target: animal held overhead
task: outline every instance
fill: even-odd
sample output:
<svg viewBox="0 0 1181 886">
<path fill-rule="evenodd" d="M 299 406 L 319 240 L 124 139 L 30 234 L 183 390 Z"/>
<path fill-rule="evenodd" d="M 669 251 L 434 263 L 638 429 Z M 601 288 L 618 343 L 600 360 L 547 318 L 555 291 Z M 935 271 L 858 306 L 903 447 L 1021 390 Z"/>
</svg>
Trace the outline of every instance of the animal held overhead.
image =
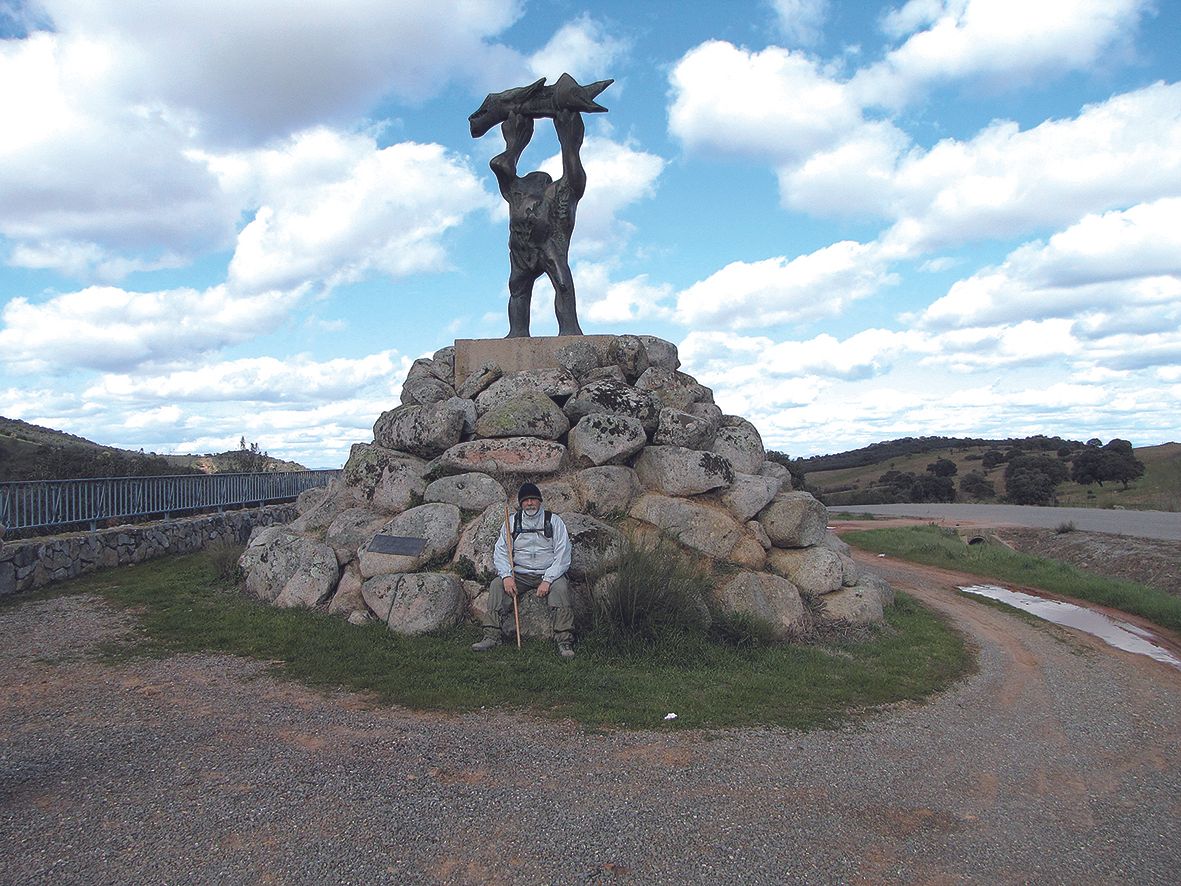
<svg viewBox="0 0 1181 886">
<path fill-rule="evenodd" d="M 612 83 L 614 79 L 600 80 L 582 87 L 568 74 L 564 73 L 553 85 L 546 86 L 544 77 L 527 86 L 515 88 L 488 95 L 479 109 L 468 117 L 472 138 L 479 138 L 495 126 L 502 123 L 513 113 L 531 118 L 554 118 L 559 110 L 567 110 L 583 113 L 604 112 L 608 109 L 597 103 L 594 99 Z"/>
</svg>

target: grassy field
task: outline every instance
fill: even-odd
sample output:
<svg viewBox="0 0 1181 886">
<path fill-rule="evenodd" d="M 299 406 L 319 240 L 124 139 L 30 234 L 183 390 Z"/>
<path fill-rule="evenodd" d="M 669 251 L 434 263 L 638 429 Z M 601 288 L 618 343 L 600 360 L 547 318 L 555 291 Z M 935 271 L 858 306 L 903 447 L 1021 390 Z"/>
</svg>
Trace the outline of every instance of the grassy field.
<svg viewBox="0 0 1181 886">
<path fill-rule="evenodd" d="M 865 550 L 992 579 L 1041 589 L 1053 593 L 1098 603 L 1144 617 L 1163 627 L 1181 631 L 1181 599 L 1137 583 L 1091 575 L 1067 564 L 1019 553 L 999 544 L 966 545 L 953 530 L 932 526 L 870 529 L 845 533 L 841 536 L 850 544 Z"/>
<path fill-rule="evenodd" d="M 904 595 L 889 611 L 889 624 L 865 642 L 735 648 L 683 633 L 669 633 L 651 645 L 622 652 L 592 635 L 582 640 L 575 662 L 559 661 L 549 642 L 527 642 L 522 652 L 508 645 L 481 656 L 467 650 L 479 632 L 467 625 L 438 635 L 408 638 L 391 634 L 380 624 L 357 627 L 322 613 L 275 609 L 218 582 L 213 564 L 204 554 L 156 561 L 77 579 L 54 593 L 96 593 L 134 614 L 140 628 L 136 640 L 111 652 L 122 657 L 192 651 L 229 653 L 275 662 L 278 673 L 310 685 L 369 692 L 380 701 L 423 709 L 470 710 L 482 707 L 518 708 L 579 721 L 584 727 L 685 728 L 767 725 L 804 729 L 827 727 L 882 705 L 907 699 L 920 700 L 952 683 L 973 668 L 973 658 L 959 634 L 926 609 Z M 673 711 L 677 720 L 662 719 Z"/>
</svg>

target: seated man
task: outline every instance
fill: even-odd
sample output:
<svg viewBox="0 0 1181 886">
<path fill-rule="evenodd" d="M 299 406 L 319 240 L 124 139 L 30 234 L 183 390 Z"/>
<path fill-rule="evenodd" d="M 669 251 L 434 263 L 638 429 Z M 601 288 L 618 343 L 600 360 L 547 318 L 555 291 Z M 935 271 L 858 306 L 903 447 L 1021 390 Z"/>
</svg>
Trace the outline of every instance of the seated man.
<svg viewBox="0 0 1181 886">
<path fill-rule="evenodd" d="M 533 591 L 548 602 L 558 654 L 565 659 L 573 659 L 573 613 L 569 586 L 565 576 L 571 561 L 571 549 L 568 532 L 561 518 L 544 510 L 540 491 L 536 485 L 526 482 L 520 488 L 518 496 L 520 508 L 511 521 L 511 559 L 510 554 L 509 526 L 503 526 L 494 549 L 494 563 L 499 575 L 490 583 L 488 604 L 483 623 L 484 638 L 471 646 L 474 651 L 483 652 L 494 648 L 514 633 L 513 600 L 521 592 Z"/>
</svg>

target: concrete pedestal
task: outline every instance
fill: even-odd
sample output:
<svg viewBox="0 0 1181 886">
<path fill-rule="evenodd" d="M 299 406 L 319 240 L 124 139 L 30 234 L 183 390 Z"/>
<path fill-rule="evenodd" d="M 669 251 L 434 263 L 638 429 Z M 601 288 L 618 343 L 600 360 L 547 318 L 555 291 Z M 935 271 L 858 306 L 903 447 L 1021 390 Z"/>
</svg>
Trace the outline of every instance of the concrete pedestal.
<svg viewBox="0 0 1181 886">
<path fill-rule="evenodd" d="M 458 386 L 476 369 L 485 363 L 493 362 L 499 365 L 505 374 L 526 370 L 554 368 L 564 364 L 558 359 L 560 351 L 571 346 L 585 347 L 589 345 L 604 356 L 615 336 L 610 335 L 586 335 L 582 336 L 553 336 L 489 339 L 455 339 L 455 379 Z"/>
</svg>

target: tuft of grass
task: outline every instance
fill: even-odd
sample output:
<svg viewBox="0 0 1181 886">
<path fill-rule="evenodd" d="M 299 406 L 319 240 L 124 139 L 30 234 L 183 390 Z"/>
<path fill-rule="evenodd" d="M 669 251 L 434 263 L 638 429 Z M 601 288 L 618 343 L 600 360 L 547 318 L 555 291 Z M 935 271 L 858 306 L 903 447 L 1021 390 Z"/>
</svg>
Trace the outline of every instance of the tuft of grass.
<svg viewBox="0 0 1181 886">
<path fill-rule="evenodd" d="M 239 562 L 245 550 L 245 546 L 227 539 L 219 539 L 206 547 L 203 552 L 218 580 L 224 583 L 236 582 L 239 575 Z"/>
<path fill-rule="evenodd" d="M 1074 532 L 1077 528 L 1075 523 L 1072 521 L 1064 521 L 1055 528 L 1055 533 L 1060 535 Z"/>
<path fill-rule="evenodd" d="M 710 577 L 678 549 L 666 542 L 648 543 L 628 541 L 619 564 L 601 596 L 595 600 L 595 632 L 601 634 L 609 644 L 630 645 L 638 641 L 650 641 L 682 631 L 700 630 L 708 616 L 703 602 L 710 584 Z"/>
<path fill-rule="evenodd" d="M 189 652 L 226 653 L 270 662 L 277 673 L 315 687 L 366 692 L 378 701 L 423 709 L 462 711 L 490 707 L 525 709 L 544 715 L 574 718 L 587 728 L 616 727 L 684 729 L 764 725 L 800 729 L 826 728 L 884 705 L 908 699 L 921 700 L 955 682 L 973 667 L 973 657 L 960 635 L 932 612 L 901 594 L 888 614 L 888 625 L 865 643 L 834 643 L 824 646 L 782 645 L 733 647 L 711 642 L 704 632 L 661 626 L 654 640 L 636 639 L 620 643 L 596 632 L 581 640 L 574 662 L 560 661 L 549 643 L 527 641 L 522 651 L 506 645 L 481 655 L 468 650 L 479 630 L 469 624 L 433 635 L 406 637 L 391 633 L 380 623 L 356 626 L 318 611 L 279 609 L 249 598 L 220 581 L 207 557 L 191 554 L 98 573 L 59 586 L 63 593 L 96 593 L 133 614 L 140 628 L 134 641 L 110 652 L 121 658 Z M 679 714 L 675 721 L 662 720 L 668 711 Z"/>
<path fill-rule="evenodd" d="M 1062 562 L 1019 553 L 1001 545 L 988 543 L 968 546 L 934 526 L 851 531 L 843 536 L 848 543 L 862 549 L 993 579 L 1038 588 L 1057 594 L 1094 602 L 1146 618 L 1163 627 L 1181 631 L 1181 599 L 1138 583 L 1091 574 Z"/>
</svg>

